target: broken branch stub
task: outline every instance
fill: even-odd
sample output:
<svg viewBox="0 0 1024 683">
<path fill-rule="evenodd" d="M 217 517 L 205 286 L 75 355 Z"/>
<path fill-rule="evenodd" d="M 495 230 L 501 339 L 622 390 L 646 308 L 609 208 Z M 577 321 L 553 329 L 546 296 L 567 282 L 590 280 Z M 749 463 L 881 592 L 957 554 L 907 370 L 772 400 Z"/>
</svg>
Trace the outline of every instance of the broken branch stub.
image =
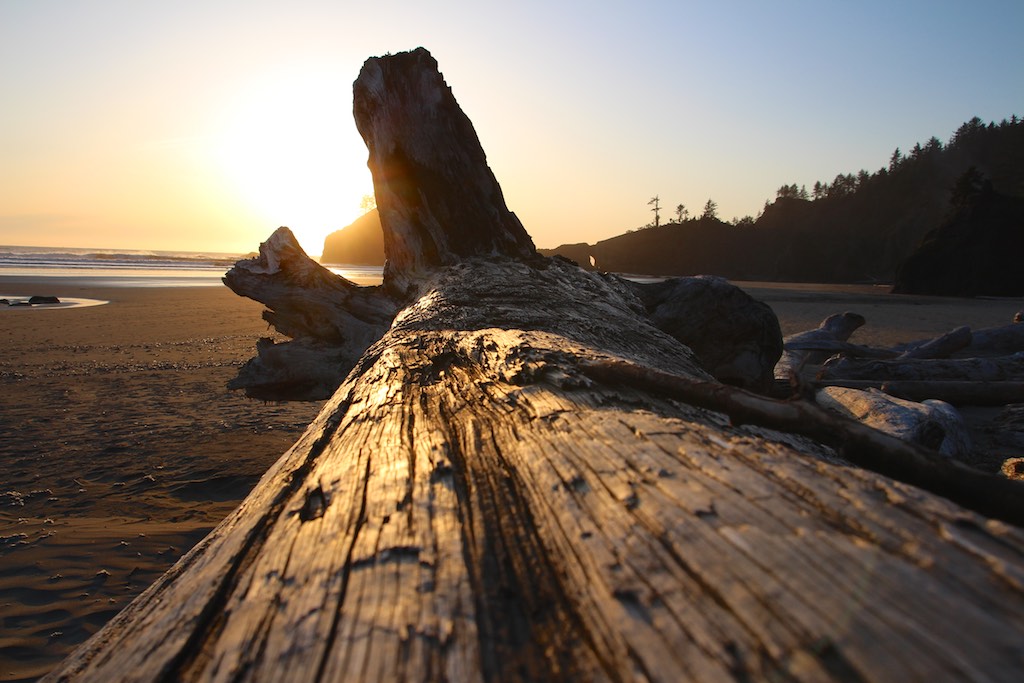
<svg viewBox="0 0 1024 683">
<path fill-rule="evenodd" d="M 462 111 L 428 51 L 420 47 L 412 52 L 367 60 L 353 86 L 355 123 L 367 146 L 377 205 L 383 227 L 386 259 L 385 284 L 388 290 L 404 294 L 411 278 L 428 269 L 453 264 L 472 256 L 497 256 L 523 259 L 535 256 L 534 244 L 517 217 L 507 208 L 499 185 L 487 164 L 485 154 L 469 118 Z"/>
</svg>

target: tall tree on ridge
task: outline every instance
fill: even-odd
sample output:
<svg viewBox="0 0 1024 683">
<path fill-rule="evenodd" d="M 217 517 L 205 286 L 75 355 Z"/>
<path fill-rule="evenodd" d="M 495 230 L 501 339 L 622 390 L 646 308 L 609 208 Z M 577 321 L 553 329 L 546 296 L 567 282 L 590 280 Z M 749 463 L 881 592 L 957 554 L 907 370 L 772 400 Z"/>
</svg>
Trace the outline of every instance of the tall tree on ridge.
<svg viewBox="0 0 1024 683">
<path fill-rule="evenodd" d="M 654 226 L 658 227 L 660 223 L 660 200 L 658 195 L 655 195 L 648 203 L 648 205 L 653 205 L 654 208 L 650 209 L 655 215 Z"/>
</svg>

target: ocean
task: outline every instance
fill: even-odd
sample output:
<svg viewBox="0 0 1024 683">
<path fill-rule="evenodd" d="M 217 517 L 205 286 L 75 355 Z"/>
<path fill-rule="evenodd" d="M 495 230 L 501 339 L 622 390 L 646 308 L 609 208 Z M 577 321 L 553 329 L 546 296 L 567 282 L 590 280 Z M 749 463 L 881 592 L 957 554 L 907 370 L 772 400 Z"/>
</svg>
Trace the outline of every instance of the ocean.
<svg viewBox="0 0 1024 683">
<path fill-rule="evenodd" d="M 211 252 L 165 251 L 19 246 L 0 246 L 0 276 L 39 278 L 60 278 L 85 282 L 95 286 L 123 286 L 127 287 L 148 286 L 218 286 L 225 272 L 247 255 Z M 360 285 L 374 285 L 382 283 L 382 267 L 341 264 L 329 264 L 330 270 Z"/>
</svg>

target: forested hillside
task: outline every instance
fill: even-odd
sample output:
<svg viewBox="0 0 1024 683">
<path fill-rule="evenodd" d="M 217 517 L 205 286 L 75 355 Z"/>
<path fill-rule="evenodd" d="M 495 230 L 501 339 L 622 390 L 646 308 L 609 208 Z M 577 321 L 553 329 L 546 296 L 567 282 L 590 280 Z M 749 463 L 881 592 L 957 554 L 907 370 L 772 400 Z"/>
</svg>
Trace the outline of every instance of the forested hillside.
<svg viewBox="0 0 1024 683">
<path fill-rule="evenodd" d="M 811 189 L 793 184 L 780 187 L 776 197 L 758 217 L 724 222 L 715 215 L 711 201 L 701 217 L 638 229 L 591 246 L 589 254 L 600 270 L 664 275 L 713 274 L 738 279 L 837 282 L 892 281 L 898 268 L 930 232 L 943 223 L 951 209 L 951 190 L 959 178 L 973 168 L 1000 195 L 1024 197 L 1024 123 L 1017 117 L 985 125 L 978 117 L 962 125 L 945 145 L 935 136 L 905 153 L 897 148 L 886 165 L 872 173 L 865 170 L 839 175 L 830 182 L 816 182 Z M 564 254 L 582 263 L 583 245 L 574 245 Z M 548 253 L 562 253 L 561 247 Z"/>
<path fill-rule="evenodd" d="M 1024 270 L 1021 266 L 1021 257 L 1024 252 L 1024 197 L 1001 194 L 973 168 L 960 177 L 954 188 L 950 211 L 943 223 L 926 235 L 921 245 L 902 263 L 896 276 L 894 291 L 900 293 L 965 296 L 1024 296 Z"/>
</svg>

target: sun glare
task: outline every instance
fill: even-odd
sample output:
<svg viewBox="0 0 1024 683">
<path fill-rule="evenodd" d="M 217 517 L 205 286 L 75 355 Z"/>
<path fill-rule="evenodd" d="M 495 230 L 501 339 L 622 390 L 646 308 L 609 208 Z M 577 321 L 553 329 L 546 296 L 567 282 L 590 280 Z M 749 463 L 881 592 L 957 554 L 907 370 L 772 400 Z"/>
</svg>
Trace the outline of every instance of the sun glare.
<svg viewBox="0 0 1024 683">
<path fill-rule="evenodd" d="M 366 150 L 352 123 L 350 90 L 337 82 L 336 74 L 292 69 L 268 75 L 246 89 L 226 107 L 215 147 L 216 160 L 241 200 L 269 222 L 266 226 L 253 226 L 268 232 L 280 225 L 289 225 L 305 250 L 312 255 L 320 254 L 325 236 L 351 222 L 361 213 L 360 203 L 363 196 L 372 192 L 372 181 L 366 165 Z"/>
</svg>

